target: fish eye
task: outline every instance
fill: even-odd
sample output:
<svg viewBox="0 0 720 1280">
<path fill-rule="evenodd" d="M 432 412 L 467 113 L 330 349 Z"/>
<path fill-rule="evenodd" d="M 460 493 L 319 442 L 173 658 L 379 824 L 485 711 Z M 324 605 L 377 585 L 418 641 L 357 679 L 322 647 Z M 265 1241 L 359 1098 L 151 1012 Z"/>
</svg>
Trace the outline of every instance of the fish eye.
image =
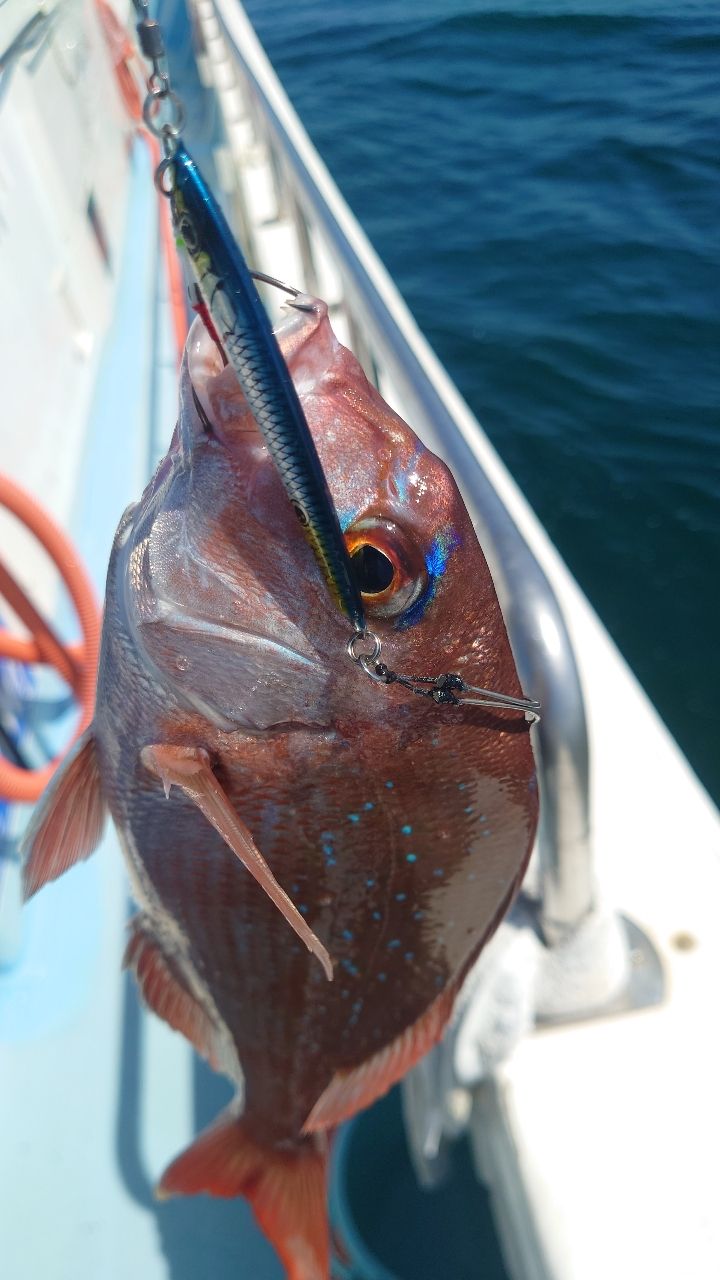
<svg viewBox="0 0 720 1280">
<path fill-rule="evenodd" d="M 421 550 L 407 532 L 392 521 L 368 518 L 349 528 L 345 535 L 354 574 L 368 615 L 374 617 L 396 617 L 412 605 L 426 588 L 428 580 L 424 557 Z"/>
<path fill-rule="evenodd" d="M 351 553 L 351 558 L 356 580 L 362 595 L 375 595 L 384 591 L 390 586 L 395 575 L 395 567 L 390 558 L 377 548 L 368 543 L 362 543 Z"/>
</svg>

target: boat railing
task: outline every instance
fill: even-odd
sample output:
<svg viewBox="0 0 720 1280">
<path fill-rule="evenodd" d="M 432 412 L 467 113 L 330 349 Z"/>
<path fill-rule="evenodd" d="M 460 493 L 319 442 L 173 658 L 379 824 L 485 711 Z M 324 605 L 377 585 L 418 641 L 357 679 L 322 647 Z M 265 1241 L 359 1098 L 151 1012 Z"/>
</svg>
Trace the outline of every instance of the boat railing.
<svg viewBox="0 0 720 1280">
<path fill-rule="evenodd" d="M 525 504 L 481 428 L 418 329 L 395 286 L 344 201 L 302 127 L 241 6 L 234 0 L 192 0 L 194 23 L 200 41 L 199 64 L 221 103 L 226 153 L 219 156 L 219 175 L 237 232 L 256 266 L 277 276 L 282 270 L 277 261 L 262 261 L 262 221 L 287 227 L 294 237 L 296 269 L 305 277 L 288 281 L 326 296 L 343 315 L 350 345 L 388 401 L 405 416 L 424 441 L 447 461 L 460 484 L 494 577 L 523 689 L 542 704 L 541 722 L 532 730 L 539 768 L 542 816 L 539 844 L 541 886 L 540 927 L 549 946 L 567 940 L 593 910 L 595 890 L 591 837 L 589 750 L 583 693 L 569 632 L 553 588 L 508 505 Z M 248 168 L 257 176 L 259 155 L 264 161 L 264 175 L 249 199 L 266 203 L 265 215 L 248 209 Z"/>
</svg>

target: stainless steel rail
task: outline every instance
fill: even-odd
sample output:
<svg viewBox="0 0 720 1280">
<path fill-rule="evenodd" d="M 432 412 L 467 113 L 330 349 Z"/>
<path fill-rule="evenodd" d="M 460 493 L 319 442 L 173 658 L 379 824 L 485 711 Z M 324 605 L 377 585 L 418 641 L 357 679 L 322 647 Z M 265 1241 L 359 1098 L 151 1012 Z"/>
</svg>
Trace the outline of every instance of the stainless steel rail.
<svg viewBox="0 0 720 1280">
<path fill-rule="evenodd" d="M 365 350 L 357 354 L 374 369 L 383 390 L 389 377 L 398 406 L 422 438 L 446 459 L 463 489 L 498 590 L 523 689 L 542 703 L 542 722 L 532 731 L 539 768 L 542 814 L 539 844 L 542 882 L 541 925 L 547 943 L 557 944 L 574 931 L 594 906 L 594 885 L 590 814 L 588 738 L 582 690 L 568 629 L 548 578 L 526 541 L 483 464 L 480 448 L 481 428 L 450 383 L 307 138 L 237 0 L 193 0 L 217 90 L 227 98 L 226 127 L 232 135 L 235 113 L 247 113 L 256 144 L 267 147 L 279 208 L 294 223 L 301 261 L 311 289 L 318 274 L 312 245 L 320 237 L 343 282 L 343 304 L 351 334 L 361 334 Z"/>
</svg>

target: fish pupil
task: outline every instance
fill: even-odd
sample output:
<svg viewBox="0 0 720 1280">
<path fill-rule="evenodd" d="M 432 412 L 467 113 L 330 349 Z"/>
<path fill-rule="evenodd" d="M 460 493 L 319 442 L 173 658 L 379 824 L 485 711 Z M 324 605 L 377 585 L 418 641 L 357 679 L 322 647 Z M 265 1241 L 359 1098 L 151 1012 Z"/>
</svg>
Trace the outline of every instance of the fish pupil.
<svg viewBox="0 0 720 1280">
<path fill-rule="evenodd" d="M 386 590 L 392 582 L 395 571 L 392 561 L 375 547 L 369 544 L 363 544 L 352 552 L 352 563 L 357 582 L 361 593 L 369 595 L 378 594 Z"/>
</svg>

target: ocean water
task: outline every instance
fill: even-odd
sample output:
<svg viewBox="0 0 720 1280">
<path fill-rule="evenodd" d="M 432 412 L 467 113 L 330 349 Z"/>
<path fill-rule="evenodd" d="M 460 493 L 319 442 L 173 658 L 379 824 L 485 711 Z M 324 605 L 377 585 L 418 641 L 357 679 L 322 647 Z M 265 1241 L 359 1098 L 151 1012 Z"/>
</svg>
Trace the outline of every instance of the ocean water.
<svg viewBox="0 0 720 1280">
<path fill-rule="evenodd" d="M 714 0 L 573 3 L 538 0 L 499 4 L 457 0 L 248 0 L 246 8 L 313 141 L 396 282 L 422 328 L 524 491 L 617 643 L 706 785 L 720 798 L 720 755 L 715 727 L 718 700 L 720 432 L 720 169 L 718 161 L 720 10 Z"/>
</svg>

